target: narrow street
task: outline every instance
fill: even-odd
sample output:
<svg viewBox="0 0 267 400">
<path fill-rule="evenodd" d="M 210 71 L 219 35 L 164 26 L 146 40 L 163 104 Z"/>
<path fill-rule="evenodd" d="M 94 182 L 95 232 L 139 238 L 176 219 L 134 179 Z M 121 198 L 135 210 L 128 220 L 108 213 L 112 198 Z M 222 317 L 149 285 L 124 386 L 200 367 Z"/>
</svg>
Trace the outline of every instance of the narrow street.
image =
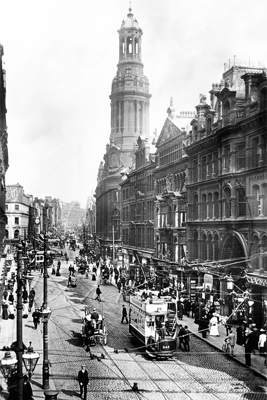
<svg viewBox="0 0 267 400">
<path fill-rule="evenodd" d="M 52 309 L 52 313 L 49 323 L 49 358 L 52 365 L 50 372 L 56 387 L 60 392 L 58 399 L 75 399 L 79 397 L 79 390 L 76 377 L 82 363 L 85 363 L 89 374 L 88 399 L 138 399 L 195 399 L 229 399 L 234 400 L 243 398 L 262 400 L 266 398 L 265 380 L 257 376 L 250 370 L 238 364 L 196 337 L 191 336 L 191 350 L 189 354 L 178 350 L 174 358 L 169 360 L 150 360 L 140 352 L 136 344 L 132 343 L 128 330 L 128 325 L 120 323 L 123 300 L 117 289 L 112 285 L 101 285 L 102 295 L 102 303 L 95 301 L 95 289 L 100 280 L 99 274 L 96 281 L 77 273 L 77 287 L 67 287 L 68 268 L 76 253 L 70 252 L 70 260 L 68 266 L 64 260 L 61 266 L 61 276 L 50 275 L 48 286 L 49 304 Z M 86 305 L 89 309 L 96 307 L 97 311 L 104 314 L 108 330 L 108 341 L 107 346 L 96 346 L 92 348 L 92 353 L 99 357 L 91 359 L 90 354 L 82 347 L 80 334 L 82 325 L 80 316 Z M 42 281 L 41 276 L 36 286 L 37 304 L 43 298 L 37 294 L 41 293 Z M 136 381 L 139 391 L 134 393 L 131 388 Z"/>
</svg>

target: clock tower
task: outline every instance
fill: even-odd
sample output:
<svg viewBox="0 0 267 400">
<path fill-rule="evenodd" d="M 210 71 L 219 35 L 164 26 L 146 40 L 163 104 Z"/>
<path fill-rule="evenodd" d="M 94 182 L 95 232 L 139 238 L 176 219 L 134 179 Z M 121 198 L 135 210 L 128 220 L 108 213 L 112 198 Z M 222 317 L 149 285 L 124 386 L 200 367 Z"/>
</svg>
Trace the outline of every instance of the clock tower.
<svg viewBox="0 0 267 400">
<path fill-rule="evenodd" d="M 119 38 L 119 58 L 116 75 L 113 80 L 110 97 L 111 105 L 111 127 L 109 140 L 104 157 L 104 161 L 100 163 L 97 180 L 96 196 L 96 235 L 101 241 L 101 247 L 105 250 L 105 254 L 109 254 L 110 248 L 114 247 L 114 239 L 116 244 L 120 245 L 120 213 L 119 184 L 121 180 L 121 170 L 133 166 L 138 136 L 149 137 L 149 107 L 151 95 L 149 93 L 149 82 L 143 71 L 142 54 L 142 31 L 130 7 L 126 19 L 122 21 L 120 29 L 118 30 Z"/>
<path fill-rule="evenodd" d="M 134 151 L 137 139 L 140 135 L 149 136 L 149 105 L 151 96 L 149 93 L 149 82 L 143 71 L 142 54 L 142 32 L 137 20 L 132 13 L 132 9 L 130 8 L 126 19 L 122 21 L 121 27 L 118 31 L 119 37 L 119 61 L 117 67 L 117 72 L 112 82 L 112 88 L 110 97 L 111 103 L 111 128 L 110 141 L 120 148 L 121 152 L 121 158 L 125 166 L 131 166 L 134 159 Z"/>
</svg>

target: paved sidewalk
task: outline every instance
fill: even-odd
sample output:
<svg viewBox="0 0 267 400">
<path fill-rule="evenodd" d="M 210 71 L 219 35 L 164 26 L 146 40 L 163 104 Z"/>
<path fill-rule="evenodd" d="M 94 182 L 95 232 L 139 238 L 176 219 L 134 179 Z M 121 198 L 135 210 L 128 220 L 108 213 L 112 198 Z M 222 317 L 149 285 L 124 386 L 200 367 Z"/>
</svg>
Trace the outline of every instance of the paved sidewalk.
<svg viewBox="0 0 267 400">
<path fill-rule="evenodd" d="M 224 342 L 226 335 L 226 328 L 222 325 L 218 325 L 219 333 L 219 337 L 211 336 L 206 337 L 208 338 L 202 338 L 201 332 L 198 332 L 198 325 L 194 323 L 194 319 L 189 317 L 183 316 L 184 319 L 179 322 L 183 325 L 187 325 L 190 332 L 208 343 L 215 348 L 222 351 L 222 346 Z M 260 356 L 257 350 L 256 353 L 251 355 L 251 369 L 258 374 L 267 380 L 266 368 L 264 365 L 264 358 Z M 235 345 L 234 350 L 236 357 L 232 358 L 236 361 L 245 366 L 245 351 L 244 347 L 239 345 Z M 231 357 L 230 355 L 226 355 L 226 357 Z M 235 332 L 235 328 L 233 328 L 234 334 Z"/>
<path fill-rule="evenodd" d="M 27 319 L 22 318 L 23 329 L 23 343 L 28 347 L 31 341 L 34 351 L 40 354 L 40 357 L 32 377 L 31 381 L 33 392 L 33 398 L 36 400 L 41 399 L 45 399 L 44 390 L 42 387 L 42 377 L 43 355 L 43 336 L 42 338 L 43 328 L 41 321 L 36 331 L 34 328 L 32 317 L 32 313 L 30 312 Z M 4 321 L 0 316 L 0 346 L 1 350 L 5 346 L 10 346 L 12 342 L 16 341 L 16 316 L 14 320 L 9 319 Z M 0 394 L 0 398 L 7 399 L 8 395 L 7 386 L 1 374 L 0 375 L 0 384 L 4 390 Z M 33 272 L 34 278 L 30 287 L 34 288 L 38 280 L 44 279 L 37 272 Z M 50 370 L 49 389 L 55 390 L 53 378 Z M 0 351 L 0 356 L 1 360 L 4 356 L 4 352 Z M 23 366 L 23 374 L 26 373 L 24 365 Z M 32 312 L 35 310 L 33 306 Z M 15 298 L 15 305 L 16 303 L 16 295 Z"/>
</svg>

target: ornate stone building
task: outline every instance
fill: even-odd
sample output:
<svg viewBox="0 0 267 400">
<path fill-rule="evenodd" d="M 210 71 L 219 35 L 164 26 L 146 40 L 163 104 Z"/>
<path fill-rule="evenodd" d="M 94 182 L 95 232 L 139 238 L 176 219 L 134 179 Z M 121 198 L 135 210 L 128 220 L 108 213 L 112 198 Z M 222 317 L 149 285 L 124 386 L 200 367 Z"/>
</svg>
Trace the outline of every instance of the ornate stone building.
<svg viewBox="0 0 267 400">
<path fill-rule="evenodd" d="M 147 138 L 139 137 L 136 148 L 135 157 L 135 167 L 130 172 L 123 175 L 121 186 L 121 218 L 122 240 L 122 247 L 123 265 L 129 267 L 129 275 L 132 280 L 139 281 L 145 277 L 142 269 L 148 267 L 145 276 L 150 276 L 150 272 L 151 261 L 154 254 L 154 192 L 153 173 L 155 166 L 155 154 L 150 152 L 154 150 L 149 144 Z"/>
<path fill-rule="evenodd" d="M 177 116 L 171 99 L 170 106 L 167 111 L 168 115 L 163 126 L 156 144 L 157 150 L 157 166 L 153 173 L 155 196 L 155 251 L 153 259 L 154 265 L 158 272 L 158 276 L 161 276 L 166 285 L 173 284 L 176 288 L 178 282 L 177 278 L 179 275 L 179 282 L 183 279 L 182 274 L 183 269 L 182 264 L 187 252 L 186 229 L 186 214 L 187 192 L 186 188 L 187 178 L 188 158 L 183 148 L 186 136 L 190 129 L 190 122 L 195 113 L 190 111 L 181 113 Z"/>
<path fill-rule="evenodd" d="M 188 258 L 193 263 L 199 286 L 208 282 L 213 295 L 221 300 L 221 311 L 229 315 L 237 300 L 236 293 L 240 294 L 249 289 L 253 304 L 253 318 L 259 326 L 266 312 L 267 290 L 267 181 L 267 129 L 266 125 L 267 87 L 266 70 L 235 64 L 225 71 L 220 84 L 213 84 L 210 92 L 211 104 L 207 105 L 205 97 L 201 95 L 197 109 L 197 117 L 191 121 L 192 130 L 187 139 L 185 150 L 189 158 L 187 190 L 188 194 L 187 236 L 188 246 Z M 230 295 L 227 285 L 230 277 L 234 285 L 234 292 Z M 250 306 L 249 311 L 244 309 L 245 317 L 252 313 Z M 239 317 L 244 319 L 244 314 Z"/>
<path fill-rule="evenodd" d="M 5 175 L 9 165 L 8 162 L 8 152 L 7 141 L 8 133 L 7 135 L 6 112 L 7 112 L 6 105 L 6 77 L 5 70 L 3 64 L 3 60 L 4 50 L 2 45 L 0 43 L 0 250 L 3 251 L 3 240 L 5 236 L 7 219 L 5 213 L 5 195 L 6 191 L 5 182 Z"/>
<path fill-rule="evenodd" d="M 110 249 L 115 239 L 116 244 L 120 244 L 120 238 L 121 234 L 120 229 L 119 191 L 118 189 L 122 171 L 133 164 L 134 160 L 135 148 L 136 142 L 140 134 L 147 136 L 149 132 L 149 105 L 151 96 L 149 93 L 149 83 L 143 71 L 142 54 L 142 31 L 130 8 L 126 20 L 123 20 L 119 31 L 119 59 L 116 75 L 112 82 L 112 88 L 110 97 L 111 103 L 111 131 L 109 140 L 104 157 L 104 162 L 101 162 L 98 173 L 98 178 L 95 197 L 96 197 L 96 235 L 106 252 Z"/>
</svg>

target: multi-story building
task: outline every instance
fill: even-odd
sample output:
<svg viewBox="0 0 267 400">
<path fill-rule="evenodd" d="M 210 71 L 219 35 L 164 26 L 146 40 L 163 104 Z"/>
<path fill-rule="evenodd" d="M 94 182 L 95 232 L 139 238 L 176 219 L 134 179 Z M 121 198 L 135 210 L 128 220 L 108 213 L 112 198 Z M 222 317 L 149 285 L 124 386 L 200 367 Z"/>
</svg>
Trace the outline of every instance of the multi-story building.
<svg viewBox="0 0 267 400">
<path fill-rule="evenodd" d="M 73 201 L 70 203 L 62 202 L 62 213 L 61 211 L 62 220 L 64 224 L 65 230 L 69 228 L 74 228 L 82 224 L 85 219 L 86 213 L 85 209 L 84 209 L 80 207 L 80 203 L 75 201 Z"/>
<path fill-rule="evenodd" d="M 123 265 L 129 268 L 131 280 L 140 281 L 144 276 L 141 266 L 148 266 L 147 274 L 150 275 L 151 260 L 154 253 L 154 194 L 153 171 L 155 167 L 155 154 L 151 153 L 148 139 L 140 136 L 137 142 L 137 148 L 135 154 L 135 168 L 124 174 L 121 183 L 121 221 L 122 243 L 122 251 Z"/>
<path fill-rule="evenodd" d="M 119 191 L 118 189 L 121 178 L 121 172 L 126 168 L 131 167 L 134 161 L 135 149 L 137 140 L 140 135 L 145 136 L 149 136 L 149 107 L 151 95 L 149 93 L 149 82 L 143 71 L 142 54 L 142 31 L 130 8 L 126 19 L 123 21 L 119 30 L 119 61 L 117 65 L 117 72 L 115 77 L 112 82 L 112 88 L 110 97 L 111 103 L 111 131 L 109 140 L 104 157 L 104 162 L 101 162 L 98 173 L 98 178 L 95 197 L 96 197 L 96 236 L 101 243 L 103 251 L 107 254 L 115 243 L 120 245 L 120 228 Z"/>
<path fill-rule="evenodd" d="M 3 240 L 6 234 L 6 225 L 7 221 L 5 209 L 5 194 L 6 190 L 5 183 L 5 175 L 9 165 L 8 162 L 8 154 L 7 139 L 8 135 L 7 133 L 6 114 L 7 110 L 6 105 L 6 78 L 5 71 L 3 63 L 3 59 L 4 51 L 3 47 L 0 43 L 0 251 L 4 250 L 3 249 Z"/>
<path fill-rule="evenodd" d="M 211 93 L 211 104 L 207 105 L 205 97 L 201 96 L 200 101 L 196 108 L 197 116 L 191 122 L 192 130 L 187 139 L 185 150 L 188 156 L 188 207 L 187 226 L 188 258 L 193 264 L 189 274 L 196 284 L 204 289 L 209 285 L 209 291 L 221 304 L 221 312 L 229 315 L 237 300 L 236 293 L 241 294 L 249 288 L 250 296 L 254 300 L 253 317 L 259 326 L 266 310 L 267 294 L 267 198 L 267 142 L 266 138 L 267 92 L 266 72 L 261 68 L 256 68 L 235 64 L 223 73 L 223 78 L 219 84 L 213 84 Z M 230 279 L 234 285 L 234 290 L 231 295 L 228 289 Z M 243 313 L 251 313 L 252 308 L 248 307 Z"/>
<path fill-rule="evenodd" d="M 96 231 L 95 230 L 95 222 L 96 218 L 95 214 L 96 210 L 95 200 L 93 196 L 89 198 L 88 199 L 86 207 L 86 218 L 85 222 L 87 229 L 88 235 L 94 235 Z"/>
<path fill-rule="evenodd" d="M 7 218 L 6 232 L 5 236 L 6 238 L 6 242 L 10 241 L 13 242 L 18 242 L 20 238 L 23 239 L 28 237 L 29 217 L 30 196 L 25 194 L 22 186 L 18 183 L 15 185 L 6 185 L 6 204 L 5 206 Z"/>
<path fill-rule="evenodd" d="M 170 105 L 167 111 L 168 115 L 162 129 L 156 144 L 157 150 L 157 164 L 153 174 L 155 185 L 155 252 L 153 260 L 161 280 L 161 284 L 177 286 L 178 282 L 181 283 L 183 268 L 182 264 L 183 260 L 186 256 L 186 211 L 187 197 L 186 182 L 188 163 L 188 158 L 183 149 L 186 136 L 190 129 L 190 122 L 195 113 L 190 111 L 182 112 L 178 115 L 176 115 L 172 99 Z"/>
</svg>

